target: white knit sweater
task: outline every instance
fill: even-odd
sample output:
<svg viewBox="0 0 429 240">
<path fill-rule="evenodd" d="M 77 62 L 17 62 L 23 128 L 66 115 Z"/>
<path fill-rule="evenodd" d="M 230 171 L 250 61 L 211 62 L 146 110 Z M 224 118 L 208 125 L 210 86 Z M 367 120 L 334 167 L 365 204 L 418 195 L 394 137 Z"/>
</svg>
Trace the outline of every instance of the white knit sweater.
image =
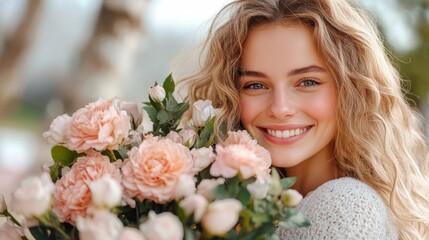
<svg viewBox="0 0 429 240">
<path fill-rule="evenodd" d="M 314 239 L 345 240 L 354 239 L 359 240 L 364 239 L 368 240 L 383 239 L 398 239 L 396 228 L 390 219 L 387 207 L 375 190 L 366 184 L 354 178 L 340 178 L 325 183 L 309 194 L 301 201 L 298 207 L 309 219 L 312 224 L 308 227 L 289 229 L 279 228 L 278 232 L 282 239 L 291 239 L 295 240 L 302 239 Z"/>
</svg>

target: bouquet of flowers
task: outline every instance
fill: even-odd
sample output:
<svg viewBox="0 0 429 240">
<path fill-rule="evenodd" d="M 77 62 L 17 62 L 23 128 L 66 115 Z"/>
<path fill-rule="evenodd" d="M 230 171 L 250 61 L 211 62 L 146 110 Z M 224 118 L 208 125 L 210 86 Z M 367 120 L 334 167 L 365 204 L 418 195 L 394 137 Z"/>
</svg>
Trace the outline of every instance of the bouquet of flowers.
<svg viewBox="0 0 429 240">
<path fill-rule="evenodd" d="M 149 89 L 149 101 L 143 107 L 151 121 L 152 129 L 144 129 L 142 122 L 143 109 L 136 103 L 122 101 L 118 98 L 97 100 L 78 110 L 71 116 L 64 114 L 53 120 L 48 130 L 43 135 L 53 147 L 51 152 L 54 163 L 44 167 L 44 172 L 39 176 L 25 179 L 13 194 L 10 209 L 6 205 L 4 200 L 0 195 L 0 214 L 8 219 L 0 228 L 0 237 L 8 239 L 61 239 L 65 240 L 126 239 L 169 239 L 279 239 L 275 232 L 277 226 L 291 228 L 309 225 L 309 221 L 295 207 L 302 198 L 300 194 L 289 188 L 294 182 L 293 178 L 280 178 L 278 173 L 271 165 L 270 153 L 258 144 L 246 131 L 229 132 L 225 140 L 218 142 L 214 136 L 214 124 L 218 110 L 207 100 L 194 102 L 191 109 L 186 101 L 178 102 L 174 96 L 175 84 L 170 74 L 161 86 L 156 84 Z M 20 220 L 12 214 L 21 216 Z"/>
</svg>

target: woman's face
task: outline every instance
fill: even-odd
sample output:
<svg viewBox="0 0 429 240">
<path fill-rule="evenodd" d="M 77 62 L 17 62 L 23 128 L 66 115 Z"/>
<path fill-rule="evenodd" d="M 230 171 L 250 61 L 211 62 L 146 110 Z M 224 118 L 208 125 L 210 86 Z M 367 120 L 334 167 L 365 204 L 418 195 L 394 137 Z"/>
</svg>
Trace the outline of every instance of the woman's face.
<svg viewBox="0 0 429 240">
<path fill-rule="evenodd" d="M 333 140 L 336 130 L 336 121 L 335 114 L 337 97 L 333 78 L 327 70 L 325 64 L 316 48 L 311 32 L 308 28 L 301 25 L 265 24 L 252 29 L 245 43 L 241 63 L 243 70 L 240 80 L 240 87 L 241 121 L 246 130 L 264 147 L 270 151 L 274 166 L 289 168 L 305 163 L 325 161 L 329 161 L 333 154 Z"/>
</svg>

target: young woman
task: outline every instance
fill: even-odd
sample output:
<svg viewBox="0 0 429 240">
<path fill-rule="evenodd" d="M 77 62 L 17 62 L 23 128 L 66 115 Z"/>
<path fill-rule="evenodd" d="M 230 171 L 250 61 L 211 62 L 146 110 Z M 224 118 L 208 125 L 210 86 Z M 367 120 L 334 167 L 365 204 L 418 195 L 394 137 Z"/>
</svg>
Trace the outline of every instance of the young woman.
<svg viewBox="0 0 429 240">
<path fill-rule="evenodd" d="M 191 100 L 210 99 L 221 111 L 217 126 L 224 122 L 228 130 L 246 129 L 259 143 L 270 151 L 274 166 L 283 170 L 287 176 L 297 176 L 297 183 L 293 186 L 305 196 L 299 207 L 310 219 L 311 227 L 288 230 L 279 228 L 279 234 L 286 239 L 429 239 L 429 176 L 426 143 L 423 135 L 420 115 L 408 105 L 401 88 L 401 79 L 386 53 L 381 37 L 372 20 L 361 10 L 344 0 L 238 0 L 227 5 L 215 18 L 205 45 L 204 58 L 200 71 L 185 81 L 190 84 Z M 222 139 L 222 132 L 218 129 L 217 133 Z"/>
</svg>

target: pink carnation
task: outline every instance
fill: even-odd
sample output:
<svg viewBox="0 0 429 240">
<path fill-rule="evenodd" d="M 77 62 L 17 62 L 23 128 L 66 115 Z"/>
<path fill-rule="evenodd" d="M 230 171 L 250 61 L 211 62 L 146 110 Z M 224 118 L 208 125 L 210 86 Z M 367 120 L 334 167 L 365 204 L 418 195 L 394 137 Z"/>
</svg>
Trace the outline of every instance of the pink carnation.
<svg viewBox="0 0 429 240">
<path fill-rule="evenodd" d="M 83 152 L 91 148 L 101 151 L 107 149 L 116 149 L 118 144 L 121 142 L 128 133 L 131 128 L 130 119 L 126 111 L 120 109 L 120 101 L 116 98 L 108 100 L 100 99 L 95 102 L 89 104 L 84 108 L 82 108 L 73 114 L 70 127 L 65 134 L 65 145 L 70 149 L 79 152 Z"/>
<path fill-rule="evenodd" d="M 140 201 L 147 199 L 160 203 L 165 203 L 175 198 L 175 189 L 180 176 L 184 174 L 191 175 L 190 172 L 193 166 L 192 157 L 189 149 L 182 145 L 165 138 L 161 139 L 155 137 L 144 140 L 138 148 L 133 148 L 129 153 L 129 159 L 126 160 L 122 168 L 123 178 L 122 183 L 127 195 L 132 198 L 137 197 Z"/>
<path fill-rule="evenodd" d="M 114 178 L 119 182 L 121 178 L 119 169 L 115 165 L 110 163 L 108 157 L 101 155 L 99 152 L 91 151 L 86 156 L 78 158 L 70 171 L 55 183 L 53 210 L 56 212 L 61 222 L 68 222 L 74 225 L 78 216 L 86 216 L 88 208 L 91 204 L 92 199 L 89 184 L 94 181 L 102 178 L 103 176 L 108 174 Z"/>
<path fill-rule="evenodd" d="M 216 146 L 216 151 L 217 155 L 215 160 L 211 167 L 210 172 L 213 176 L 222 176 L 226 178 L 231 178 L 240 173 L 243 178 L 246 179 L 254 176 L 258 178 L 263 179 L 270 171 L 271 159 L 269 151 L 257 144 L 257 142 L 245 131 L 238 131 L 236 132 L 229 132 L 227 138 L 223 143 Z"/>
</svg>

